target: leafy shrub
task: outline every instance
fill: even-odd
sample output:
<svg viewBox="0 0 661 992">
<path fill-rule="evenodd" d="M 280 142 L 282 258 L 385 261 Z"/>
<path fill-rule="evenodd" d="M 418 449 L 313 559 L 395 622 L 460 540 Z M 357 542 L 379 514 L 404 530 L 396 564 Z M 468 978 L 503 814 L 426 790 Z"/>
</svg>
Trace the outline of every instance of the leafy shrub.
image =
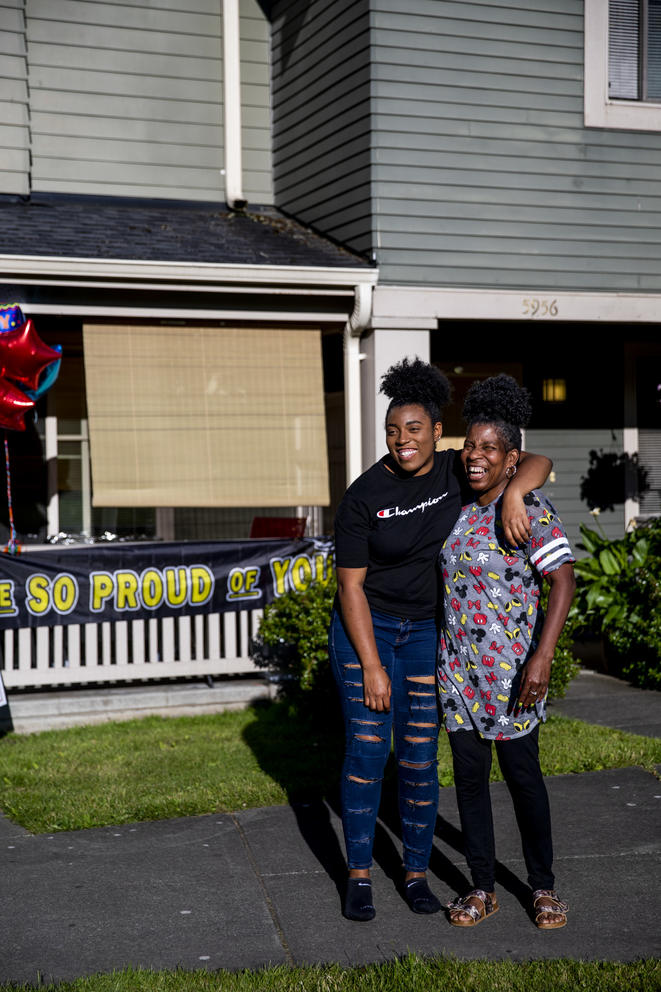
<svg viewBox="0 0 661 992">
<path fill-rule="evenodd" d="M 335 577 L 333 573 L 326 584 L 314 583 L 304 592 L 288 592 L 265 607 L 258 634 L 251 645 L 251 654 L 256 664 L 274 674 L 278 682 L 279 694 L 294 702 L 317 706 L 336 706 L 337 700 L 335 685 L 329 665 L 327 643 L 331 611 L 336 589 Z"/>
<path fill-rule="evenodd" d="M 581 524 L 583 544 L 591 556 L 576 562 L 577 592 L 569 615 L 569 632 L 575 637 L 603 637 L 611 673 L 623 676 L 640 687 L 661 689 L 661 518 L 654 518 L 620 539 L 609 540 Z"/>
<path fill-rule="evenodd" d="M 571 625 L 567 623 L 561 632 L 555 649 L 549 682 L 548 699 L 557 699 L 565 696 L 568 685 L 578 672 L 580 667 L 573 653 L 573 639 Z M 549 593 L 545 592 L 546 600 Z"/>
</svg>

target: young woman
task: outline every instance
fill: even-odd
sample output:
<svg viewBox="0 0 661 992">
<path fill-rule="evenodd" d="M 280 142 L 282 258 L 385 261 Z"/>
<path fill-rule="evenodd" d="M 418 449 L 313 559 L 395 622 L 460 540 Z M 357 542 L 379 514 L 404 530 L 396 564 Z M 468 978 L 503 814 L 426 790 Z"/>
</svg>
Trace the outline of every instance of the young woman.
<svg viewBox="0 0 661 992">
<path fill-rule="evenodd" d="M 473 926 L 499 910 L 495 892 L 495 852 L 489 781 L 493 740 L 501 769 L 512 797 L 524 853 L 536 923 L 541 930 L 565 926 L 567 906 L 555 893 L 549 803 L 539 763 L 538 745 L 539 723 L 545 719 L 545 702 L 554 650 L 571 603 L 574 587 L 571 548 L 556 512 L 542 492 L 534 490 L 524 496 L 532 534 L 522 547 L 513 546 L 504 529 L 504 501 L 514 478 L 520 478 L 521 427 L 527 424 L 531 412 L 527 394 L 511 377 L 501 375 L 475 384 L 468 392 L 464 408 L 467 432 L 461 459 L 474 500 L 464 507 L 440 554 L 445 597 L 438 670 L 441 707 L 452 750 L 456 790 L 466 855 L 475 888 L 448 906 L 452 926 Z M 547 617 L 538 608 L 543 579 L 550 584 Z"/>
<path fill-rule="evenodd" d="M 451 396 L 448 380 L 434 367 L 419 360 L 404 360 L 387 371 L 380 389 L 391 399 L 386 418 L 387 454 L 350 486 L 337 512 L 335 532 L 338 593 L 329 633 L 329 653 L 345 717 L 346 749 L 341 788 L 343 823 L 349 872 L 343 915 L 352 920 L 370 920 L 375 916 L 370 879 L 374 833 L 381 792 L 381 783 L 394 732 L 404 857 L 406 901 L 415 913 L 435 913 L 441 905 L 426 883 L 438 803 L 437 755 L 438 721 L 435 682 L 438 595 L 437 554 L 461 508 L 462 471 L 456 452 L 434 450 L 442 432 L 441 412 Z M 503 515 L 510 541 L 526 541 L 529 524 L 522 496 L 545 479 L 552 464 L 545 457 L 521 454 L 520 471 L 504 498 Z"/>
</svg>

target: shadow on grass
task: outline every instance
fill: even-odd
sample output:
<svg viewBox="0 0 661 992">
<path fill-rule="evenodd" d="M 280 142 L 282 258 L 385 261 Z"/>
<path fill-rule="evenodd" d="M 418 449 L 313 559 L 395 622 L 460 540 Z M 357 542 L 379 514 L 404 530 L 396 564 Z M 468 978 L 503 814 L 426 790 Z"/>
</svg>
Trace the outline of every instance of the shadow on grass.
<svg viewBox="0 0 661 992">
<path fill-rule="evenodd" d="M 339 715 L 336 721 L 332 715 L 301 714 L 286 702 L 259 702 L 253 705 L 257 718 L 244 729 L 243 738 L 254 754 L 261 769 L 283 788 L 295 814 L 301 835 L 342 896 L 346 877 L 346 864 L 343 851 L 330 816 L 339 809 L 339 781 L 343 750 L 343 731 Z"/>
<path fill-rule="evenodd" d="M 8 701 L 1 705 L 0 706 L 0 739 L 8 734 L 13 732 L 14 728 L 9 702 Z M 0 695 L 2 692 L 2 687 L 0 683 Z"/>
<path fill-rule="evenodd" d="M 301 713 L 285 702 L 264 702 L 254 706 L 257 719 L 245 728 L 243 736 L 263 771 L 280 784 L 286 793 L 296 817 L 299 830 L 310 850 L 336 887 L 341 901 L 344 894 L 347 868 L 341 836 L 341 810 L 339 788 L 344 747 L 344 734 L 340 712 Z M 392 754 L 385 773 L 381 804 L 375 833 L 374 860 L 401 893 L 403 880 L 401 857 L 401 828 L 397 798 L 397 768 Z M 430 872 L 453 892 L 462 895 L 472 887 L 468 877 L 440 847 L 448 848 L 464 856 L 462 832 L 439 814 L 436 821 L 434 845 L 430 862 Z M 510 892 L 528 910 L 529 894 L 528 886 L 501 863 L 496 862 L 496 882 Z M 443 801 L 455 801 L 453 789 L 442 790 Z"/>
</svg>

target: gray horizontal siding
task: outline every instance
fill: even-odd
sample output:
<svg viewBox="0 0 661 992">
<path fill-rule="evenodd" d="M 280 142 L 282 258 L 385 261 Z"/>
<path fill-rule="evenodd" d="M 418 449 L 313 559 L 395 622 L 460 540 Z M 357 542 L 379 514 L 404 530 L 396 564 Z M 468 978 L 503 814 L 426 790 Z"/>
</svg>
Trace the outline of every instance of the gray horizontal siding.
<svg viewBox="0 0 661 992">
<path fill-rule="evenodd" d="M 653 428 L 639 428 L 639 449 L 640 464 L 647 473 L 647 491 L 640 496 L 640 514 L 661 514 L 661 430 Z"/>
<path fill-rule="evenodd" d="M 271 137 L 270 70 L 270 30 L 269 25 L 256 0 L 240 0 L 241 91 L 242 115 L 242 145 L 244 188 L 244 196 L 252 203 L 268 205 L 273 203 L 273 187 Z"/>
<path fill-rule="evenodd" d="M 0 0 L 0 192 L 22 195 L 27 195 L 30 187 L 30 162 L 29 151 L 30 143 L 25 28 L 21 2 L 17 0 Z"/>
<path fill-rule="evenodd" d="M 42 191 L 215 200 L 224 199 L 223 156 L 222 24 L 220 0 L 163 0 L 114 3 L 95 0 L 29 0 L 27 24 L 32 135 L 32 189 Z M 252 203 L 273 203 L 270 134 L 269 26 L 256 0 L 240 0 L 241 73 L 242 77 L 244 194 Z"/>
<path fill-rule="evenodd" d="M 203 0 L 192 0 L 187 11 L 143 3 L 118 4 L 64 0 L 30 0 L 28 23 L 32 121 L 33 189 L 43 191 L 216 199 L 222 198 L 222 79 L 220 9 Z"/>
<path fill-rule="evenodd" d="M 272 18 L 272 74 L 274 178 L 277 205 L 358 251 L 368 251 L 372 242 L 371 222 L 369 25 L 367 0 L 296 0 L 292 1 L 275 3 Z"/>
<path fill-rule="evenodd" d="M 142 118 L 131 119 L 127 117 L 108 118 L 94 115 L 90 112 L 85 114 L 70 114 L 62 113 L 56 118 L 61 127 L 61 131 L 52 131 L 54 120 L 52 112 L 32 110 L 32 125 L 48 147 L 47 138 L 69 136 L 73 142 L 78 139 L 88 139 L 90 154 L 97 140 L 114 140 L 117 147 L 121 147 L 122 142 L 133 142 L 136 148 L 138 143 L 145 146 L 145 155 L 149 156 L 151 144 L 172 144 L 172 127 L 170 122 L 161 120 L 146 121 Z M 213 128 L 206 124 L 183 122 L 177 123 L 177 134 L 180 146 L 209 147 L 222 148 L 222 129 L 220 121 Z M 152 149 L 151 154 L 155 157 L 162 149 Z"/>
<path fill-rule="evenodd" d="M 604 510 L 599 513 L 597 525 L 586 504 L 580 497 L 580 485 L 589 468 L 589 451 L 602 449 L 606 453 L 623 454 L 623 437 L 621 429 L 587 430 L 530 430 L 526 431 L 525 445 L 527 450 L 546 454 L 553 462 L 554 481 L 546 482 L 544 490 L 559 513 L 575 551 L 580 540 L 580 525 L 583 524 L 593 529 L 597 528 L 609 539 L 622 538 L 626 524 L 624 517 L 624 504 L 616 504 L 614 510 Z"/>
<path fill-rule="evenodd" d="M 377 206 L 380 244 L 377 253 L 382 281 L 481 287 L 661 291 L 661 135 L 583 128 L 583 0 L 483 0 L 479 3 L 412 0 L 405 10 L 394 0 L 371 0 L 372 84 L 372 195 Z"/>
<path fill-rule="evenodd" d="M 121 77 L 125 73 L 136 72 L 138 65 L 134 52 L 110 48 L 88 47 L 74 42 L 70 36 L 54 45 L 47 39 L 42 42 L 31 36 L 30 49 L 33 71 L 37 72 L 41 67 L 86 70 L 97 72 L 111 72 Z M 141 51 L 139 61 L 140 74 L 145 77 L 157 77 L 166 80 L 170 76 L 194 80 L 199 79 L 218 83 L 218 69 L 213 59 L 205 60 L 198 57 L 185 55 L 177 51 L 167 52 L 153 52 Z"/>
</svg>

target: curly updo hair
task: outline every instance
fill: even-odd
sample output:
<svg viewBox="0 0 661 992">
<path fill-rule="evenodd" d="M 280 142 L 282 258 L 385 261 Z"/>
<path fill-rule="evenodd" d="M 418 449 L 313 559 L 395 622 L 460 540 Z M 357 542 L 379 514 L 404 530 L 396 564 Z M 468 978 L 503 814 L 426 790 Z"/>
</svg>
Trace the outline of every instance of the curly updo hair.
<svg viewBox="0 0 661 992">
<path fill-rule="evenodd" d="M 525 388 L 519 385 L 513 377 L 505 374 L 500 374 L 472 384 L 467 393 L 463 408 L 463 416 L 468 429 L 475 424 L 487 424 L 492 425 L 505 446 L 506 451 L 515 449 L 521 450 L 522 444 L 521 429 L 528 425 L 532 412 L 530 394 Z"/>
<path fill-rule="evenodd" d="M 442 420 L 442 411 L 450 401 L 451 389 L 448 379 L 438 368 L 416 357 L 412 362 L 406 358 L 389 368 L 382 378 L 380 389 L 390 400 L 386 416 L 386 422 L 392 408 L 413 404 L 422 406 L 434 424 Z"/>
</svg>

